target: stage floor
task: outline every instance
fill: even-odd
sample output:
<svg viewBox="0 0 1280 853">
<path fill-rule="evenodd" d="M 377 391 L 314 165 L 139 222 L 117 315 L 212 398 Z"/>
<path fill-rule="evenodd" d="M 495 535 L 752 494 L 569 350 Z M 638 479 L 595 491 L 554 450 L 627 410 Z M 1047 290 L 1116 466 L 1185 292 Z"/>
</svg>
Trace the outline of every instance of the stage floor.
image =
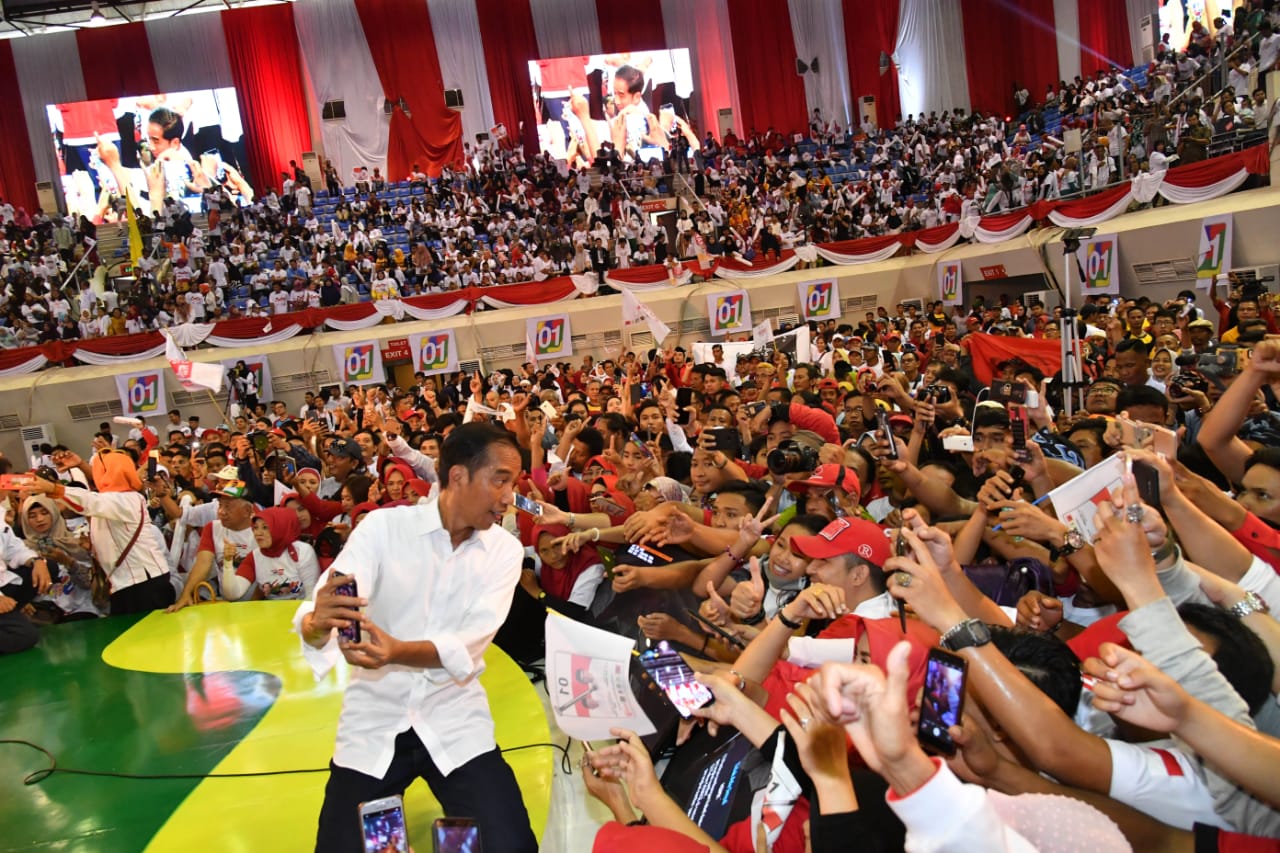
<svg viewBox="0 0 1280 853">
<path fill-rule="evenodd" d="M 300 654 L 290 624 L 295 602 L 251 602 L 190 607 L 178 613 L 93 620 L 46 628 L 36 649 L 0 658 L 0 738 L 28 740 L 54 753 L 60 767 L 147 775 L 237 773 L 328 767 L 347 669 L 342 664 L 318 684 Z M 59 773 L 34 786 L 23 785 L 23 777 L 48 765 L 45 756 L 22 745 L 0 745 L 0 851 L 54 850 L 105 853 L 141 851 L 310 851 L 327 773 L 220 779 L 135 780 Z M 498 744 L 505 748 L 552 740 L 539 691 L 504 653 L 491 646 L 482 678 L 494 713 Z M 558 752 L 546 747 L 507 752 L 539 839 L 547 823 Z M 420 780 L 406 793 L 406 811 L 416 850 L 430 849 L 430 825 L 441 809 Z"/>
</svg>

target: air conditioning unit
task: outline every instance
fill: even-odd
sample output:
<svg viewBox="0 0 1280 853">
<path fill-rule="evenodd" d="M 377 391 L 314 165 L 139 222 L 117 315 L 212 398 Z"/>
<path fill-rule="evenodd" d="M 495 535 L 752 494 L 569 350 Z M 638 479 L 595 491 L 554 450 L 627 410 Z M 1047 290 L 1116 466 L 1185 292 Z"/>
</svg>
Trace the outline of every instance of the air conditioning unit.
<svg viewBox="0 0 1280 853">
<path fill-rule="evenodd" d="M 35 186 L 38 203 L 42 210 L 48 213 L 59 210 L 57 193 L 53 182 L 49 181 L 36 181 Z"/>
<path fill-rule="evenodd" d="M 48 444 L 53 445 L 57 444 L 55 430 L 53 424 L 39 424 L 21 427 L 20 431 L 21 441 L 25 447 L 29 448 L 33 445 Z"/>
<path fill-rule="evenodd" d="M 1160 38 L 1160 33 L 1158 15 L 1147 15 L 1140 19 L 1139 28 L 1140 60 L 1144 65 L 1154 61 L 1156 56 L 1156 51 Z"/>
<path fill-rule="evenodd" d="M 733 130 L 734 121 L 734 117 L 732 108 L 719 108 L 717 111 L 717 124 L 719 136 L 723 139 L 724 136 Z"/>
<path fill-rule="evenodd" d="M 859 126 L 869 125 L 876 128 L 878 119 L 877 112 L 877 100 L 875 96 L 869 95 L 859 98 Z"/>
</svg>

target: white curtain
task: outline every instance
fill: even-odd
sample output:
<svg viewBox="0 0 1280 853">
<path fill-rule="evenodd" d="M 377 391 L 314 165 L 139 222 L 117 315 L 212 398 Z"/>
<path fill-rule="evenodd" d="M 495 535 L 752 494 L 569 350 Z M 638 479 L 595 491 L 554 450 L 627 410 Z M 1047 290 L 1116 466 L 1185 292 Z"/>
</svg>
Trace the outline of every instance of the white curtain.
<svg viewBox="0 0 1280 853">
<path fill-rule="evenodd" d="M 851 124 L 852 107 L 849 85 L 842 5 L 841 0 L 789 0 L 790 19 L 797 56 L 807 64 L 817 57 L 819 61 L 819 73 L 810 71 L 803 75 L 807 105 L 811 115 L 814 108 L 820 109 L 824 121 L 837 121 L 843 128 Z"/>
<path fill-rule="evenodd" d="M 1081 55 L 1078 0 L 1054 0 L 1053 5 L 1060 79 L 1070 83 L 1081 73 Z"/>
<path fill-rule="evenodd" d="M 717 118 L 718 109 L 726 108 L 732 109 L 734 125 L 738 122 L 741 113 L 736 80 L 736 72 L 729 26 L 727 0 L 662 0 L 664 30 L 667 44 L 671 49 L 688 48 L 695 85 L 690 111 L 697 121 L 700 139 L 709 129 L 717 139 L 721 136 Z"/>
<path fill-rule="evenodd" d="M 529 0 L 539 51 L 539 57 L 545 59 L 568 56 L 601 54 L 602 50 L 595 0 Z"/>
<path fill-rule="evenodd" d="M 1143 41 L 1140 27 L 1142 19 L 1149 15 L 1155 17 L 1157 21 L 1153 35 L 1153 39 L 1159 39 L 1158 12 L 1158 5 L 1157 0 L 1126 0 L 1126 7 L 1134 64 L 1143 64 Z"/>
<path fill-rule="evenodd" d="M 54 181 L 56 193 L 61 197 L 61 187 L 57 179 L 59 172 L 46 105 L 86 100 L 86 93 L 75 34 L 70 31 L 13 39 L 11 44 L 24 106 L 24 112 L 37 180 Z"/>
<path fill-rule="evenodd" d="M 386 168 L 390 119 L 382 110 L 384 94 L 353 0 L 305 0 L 294 5 L 294 22 L 300 48 L 316 99 L 320 105 L 331 100 L 344 100 L 346 118 L 319 121 L 325 156 L 333 162 L 343 184 L 351 183 L 353 170 L 357 166 Z"/>
<path fill-rule="evenodd" d="M 911 115 L 970 107 L 960 0 L 902 0 L 900 7 L 900 20 L 894 59 L 899 71 L 899 86 L 902 114 Z"/>
<path fill-rule="evenodd" d="M 433 34 L 445 89 L 456 88 L 462 90 L 464 103 L 462 114 L 463 141 L 474 145 L 477 133 L 488 132 L 495 124 L 484 52 L 475 0 L 428 0 L 428 4 Z"/>
<path fill-rule="evenodd" d="M 149 20 L 145 25 L 158 84 L 162 92 L 172 92 L 234 86 L 220 14 L 210 12 Z"/>
</svg>

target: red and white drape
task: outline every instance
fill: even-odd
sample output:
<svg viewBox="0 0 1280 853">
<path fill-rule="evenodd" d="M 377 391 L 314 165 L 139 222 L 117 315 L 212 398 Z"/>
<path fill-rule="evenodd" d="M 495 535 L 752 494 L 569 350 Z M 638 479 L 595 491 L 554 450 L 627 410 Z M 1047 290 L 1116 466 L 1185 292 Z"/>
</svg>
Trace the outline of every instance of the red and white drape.
<svg viewBox="0 0 1280 853">
<path fill-rule="evenodd" d="M 700 260 L 685 261 L 674 267 L 653 265 L 610 271 L 604 280 L 606 285 L 635 293 L 654 292 L 690 284 L 694 275 L 740 282 L 761 279 L 789 270 L 802 260 L 822 258 L 836 265 L 849 266 L 883 261 L 905 248 L 930 253 L 944 252 L 964 236 L 986 244 L 1018 237 L 1039 220 L 1062 226 L 1096 225 L 1122 212 L 1132 200 L 1149 201 L 1156 193 L 1177 204 L 1217 198 L 1236 188 L 1251 175 L 1269 173 L 1270 163 L 1266 144 L 1245 151 L 1173 169 L 1157 176 L 1144 176 L 1097 196 L 1072 201 L 1040 202 L 1026 209 L 944 225 L 924 231 L 809 246 L 784 251 L 781 256 L 748 263 L 731 258 L 713 258 L 705 267 Z M 169 330 L 180 347 L 193 347 L 203 342 L 220 348 L 257 347 L 287 340 L 309 329 L 324 327 L 341 330 L 368 329 L 387 320 L 443 320 L 477 307 L 505 308 L 556 303 L 595 294 L 599 286 L 593 274 L 515 284 L 294 312 L 266 318 L 245 318 L 209 324 L 188 324 Z M 115 364 L 159 356 L 165 349 L 160 333 L 148 333 L 75 341 L 57 341 L 34 347 L 0 351 L 0 376 L 31 373 L 53 363 Z"/>
<path fill-rule="evenodd" d="M 312 147 L 311 128 L 318 128 L 324 150 L 347 180 L 354 166 L 380 167 L 395 180 L 416 160 L 431 172 L 461 155 L 462 144 L 501 122 L 513 140 L 536 146 L 536 127 L 528 84 L 527 61 L 574 54 L 688 48 L 695 78 L 691 109 L 700 133 L 719 133 L 718 109 L 729 107 L 735 131 L 805 132 L 812 108 L 843 125 L 858 122 L 860 97 L 875 96 L 878 123 L 891 126 L 904 110 L 975 108 L 1000 112 L 1011 108 L 1012 82 L 1018 80 L 1039 100 L 1046 84 L 1113 63 L 1126 68 L 1134 63 L 1134 37 L 1144 0 L 693 0 L 418 0 L 404 5 L 362 0 L 308 0 L 303 4 L 279 4 L 19 38 L 0 45 L 0 109 L 11 120 L 0 140 L 0 194 L 29 209 L 36 207 L 33 180 L 55 180 L 57 173 L 45 112 L 47 104 L 135 94 L 238 86 L 255 183 L 278 186 L 280 168 Z M 320 104 L 341 99 L 346 105 L 346 119 L 321 121 Z M 461 88 L 465 105 L 459 114 L 444 108 L 441 92 Z M 404 96 L 412 117 L 396 109 L 388 122 L 381 104 Z M 821 71 L 795 75 L 794 60 L 817 57 Z"/>
</svg>

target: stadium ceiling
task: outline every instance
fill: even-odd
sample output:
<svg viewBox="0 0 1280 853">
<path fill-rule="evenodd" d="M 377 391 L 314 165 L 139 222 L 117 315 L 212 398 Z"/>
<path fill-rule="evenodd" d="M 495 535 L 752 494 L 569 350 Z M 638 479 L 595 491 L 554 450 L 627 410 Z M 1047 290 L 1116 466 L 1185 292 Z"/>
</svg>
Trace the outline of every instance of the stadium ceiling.
<svg viewBox="0 0 1280 853">
<path fill-rule="evenodd" d="M 251 6 L 270 5 L 283 0 L 0 0 L 0 38 L 10 38 L 91 27 L 103 27 L 186 14 L 196 14 Z"/>
</svg>

